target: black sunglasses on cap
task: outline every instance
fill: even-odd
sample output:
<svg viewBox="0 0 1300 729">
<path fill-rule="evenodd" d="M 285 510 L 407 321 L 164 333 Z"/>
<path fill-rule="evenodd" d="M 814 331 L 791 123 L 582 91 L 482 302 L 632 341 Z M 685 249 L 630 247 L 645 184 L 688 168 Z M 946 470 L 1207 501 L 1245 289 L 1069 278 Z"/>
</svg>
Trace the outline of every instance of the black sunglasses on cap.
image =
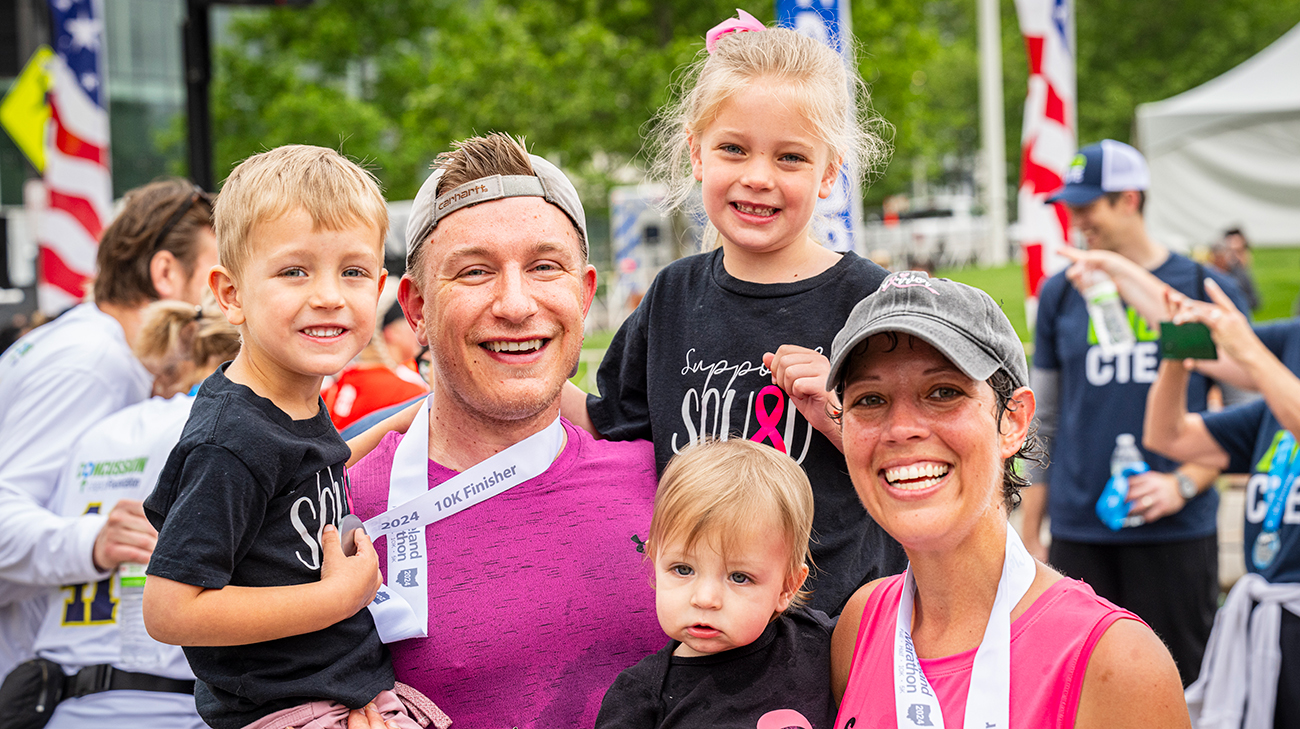
<svg viewBox="0 0 1300 729">
<path fill-rule="evenodd" d="M 190 196 L 180 204 L 165 224 L 155 236 L 150 246 L 150 251 L 155 252 L 159 249 L 163 241 L 181 220 L 194 206 L 198 201 L 203 200 L 211 210 L 213 202 L 212 196 L 194 184 Z"/>
</svg>

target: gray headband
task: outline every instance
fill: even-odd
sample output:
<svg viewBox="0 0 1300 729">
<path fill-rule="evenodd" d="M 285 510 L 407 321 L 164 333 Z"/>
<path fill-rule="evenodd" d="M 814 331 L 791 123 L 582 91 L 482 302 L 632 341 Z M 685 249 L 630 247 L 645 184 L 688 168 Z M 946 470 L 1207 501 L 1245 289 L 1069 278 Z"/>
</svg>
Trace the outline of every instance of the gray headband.
<svg viewBox="0 0 1300 729">
<path fill-rule="evenodd" d="M 553 164 L 539 156 L 529 155 L 535 175 L 494 175 L 467 182 L 440 196 L 437 195 L 437 187 L 444 173 L 444 169 L 438 169 L 423 183 L 414 200 L 406 228 L 407 265 L 409 269 L 418 250 L 441 221 L 456 211 L 478 204 L 511 197 L 533 196 L 542 198 L 565 213 L 578 231 L 585 259 L 587 252 L 587 236 L 585 214 L 576 190 L 566 176 Z"/>
</svg>

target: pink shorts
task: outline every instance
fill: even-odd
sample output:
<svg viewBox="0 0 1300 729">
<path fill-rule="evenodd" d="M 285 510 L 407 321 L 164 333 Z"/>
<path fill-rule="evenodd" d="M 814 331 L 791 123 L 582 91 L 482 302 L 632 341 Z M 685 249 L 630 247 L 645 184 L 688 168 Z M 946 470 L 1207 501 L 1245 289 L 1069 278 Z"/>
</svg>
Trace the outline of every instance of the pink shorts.
<svg viewBox="0 0 1300 729">
<path fill-rule="evenodd" d="M 392 726 L 401 729 L 426 729 L 430 727 L 446 729 L 451 725 L 451 720 L 432 701 L 411 687 L 398 682 L 392 690 L 381 691 L 372 702 L 384 720 Z M 347 729 L 350 708 L 336 701 L 320 700 L 276 712 L 248 725 L 243 729 Z"/>
</svg>

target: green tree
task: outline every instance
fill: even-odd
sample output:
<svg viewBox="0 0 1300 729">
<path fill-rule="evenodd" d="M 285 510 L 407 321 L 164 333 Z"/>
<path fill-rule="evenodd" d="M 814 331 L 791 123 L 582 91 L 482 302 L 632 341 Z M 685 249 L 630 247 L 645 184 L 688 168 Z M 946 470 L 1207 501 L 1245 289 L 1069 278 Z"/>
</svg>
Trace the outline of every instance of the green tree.
<svg viewBox="0 0 1300 729">
<path fill-rule="evenodd" d="M 218 176 L 224 176 L 242 157 L 282 143 L 303 142 L 336 147 L 369 163 L 393 200 L 412 197 L 435 155 L 455 138 L 500 129 L 526 136 L 534 152 L 557 159 L 578 176 L 589 207 L 602 208 L 615 173 L 642 151 L 642 129 L 666 99 L 675 71 L 701 51 L 704 31 L 735 11 L 730 0 L 472 0 L 320 0 L 309 7 L 240 11 L 229 26 L 234 43 L 219 48 L 213 106 Z M 873 107 L 892 127 L 893 159 L 866 193 L 868 206 L 909 188 L 914 167 L 938 184 L 968 177 L 980 145 L 975 0 L 851 0 L 859 70 L 871 86 Z M 1272 42 L 1298 20 L 1296 0 L 1139 1 L 1082 0 L 1077 8 L 1080 140 L 1129 139 L 1135 105 L 1185 91 L 1227 70 Z M 1001 0 L 1009 189 L 1016 185 L 1026 76 L 1025 54 L 1012 0 Z M 771 1 L 746 8 L 768 23 L 775 15 Z"/>
</svg>

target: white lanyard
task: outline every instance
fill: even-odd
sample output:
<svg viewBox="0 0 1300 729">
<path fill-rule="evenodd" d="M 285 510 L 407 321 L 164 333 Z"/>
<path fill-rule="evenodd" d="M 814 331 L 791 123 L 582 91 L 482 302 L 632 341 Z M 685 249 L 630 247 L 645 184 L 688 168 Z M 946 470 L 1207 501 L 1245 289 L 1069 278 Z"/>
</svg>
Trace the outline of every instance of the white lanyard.
<svg viewBox="0 0 1300 729">
<path fill-rule="evenodd" d="M 432 488 L 428 487 L 428 455 L 429 402 L 426 398 L 394 454 L 390 479 L 387 511 L 364 522 L 366 532 L 374 541 L 387 536 L 388 583 L 382 586 L 369 607 L 383 643 L 428 636 L 427 546 L 425 540 L 425 527 L 504 492 L 545 472 L 559 453 L 564 443 L 564 430 L 558 417 L 549 426 Z"/>
<path fill-rule="evenodd" d="M 963 729 L 1009 729 L 1010 681 L 1010 614 L 1030 588 L 1036 574 L 1036 566 L 1014 529 L 1007 525 L 1005 558 L 995 600 L 983 638 L 973 662 Z M 909 566 L 905 574 L 897 616 L 893 662 L 896 718 L 899 729 L 925 727 L 944 728 L 944 721 L 938 699 L 926 678 L 917 658 L 911 636 L 915 583 Z"/>
</svg>

